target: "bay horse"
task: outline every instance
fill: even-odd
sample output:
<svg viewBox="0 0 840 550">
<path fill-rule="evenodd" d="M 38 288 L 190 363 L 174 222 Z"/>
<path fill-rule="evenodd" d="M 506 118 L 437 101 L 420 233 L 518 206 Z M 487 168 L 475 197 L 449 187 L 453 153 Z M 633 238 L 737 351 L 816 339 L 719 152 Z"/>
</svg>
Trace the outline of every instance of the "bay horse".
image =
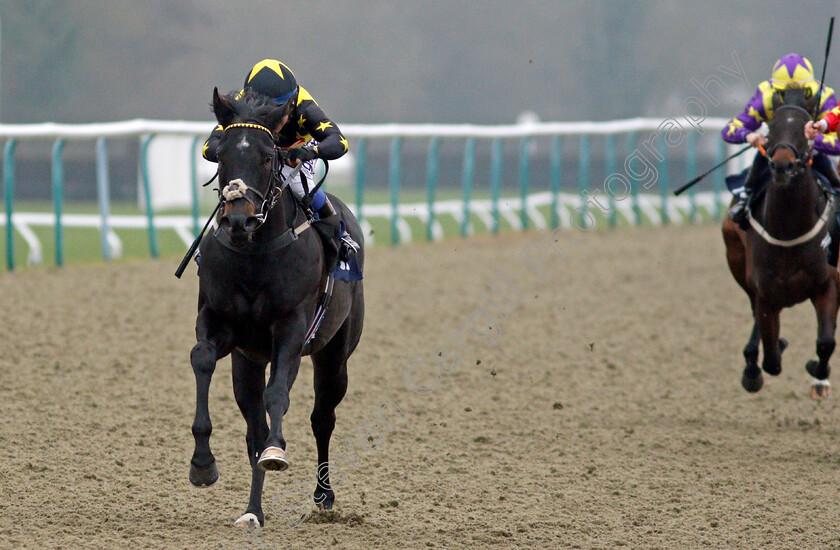
<svg viewBox="0 0 840 550">
<path fill-rule="evenodd" d="M 252 474 L 250 497 L 245 513 L 234 523 L 238 526 L 263 526 L 265 521 L 261 501 L 265 471 L 282 471 L 289 467 L 281 422 L 290 405 L 289 395 L 303 356 L 310 354 L 314 368 L 314 405 L 310 419 L 317 445 L 318 467 L 314 501 L 320 509 L 332 509 L 335 497 L 329 481 L 329 441 L 335 425 L 335 409 L 345 395 L 348 381 L 347 362 L 361 338 L 364 314 L 363 281 L 335 281 L 330 277 L 331 265 L 318 232 L 309 227 L 313 223 L 290 190 L 285 192 L 279 170 L 283 152 L 274 144 L 273 131 L 286 113 L 269 99 L 250 92 L 221 96 L 214 88 L 212 105 L 217 121 L 226 130 L 218 146 L 218 171 L 221 207 L 216 218 L 218 229 L 205 235 L 200 244 L 199 286 L 196 340 L 190 358 L 196 381 L 196 410 L 192 430 L 196 442 L 188 476 L 193 485 L 206 488 L 217 481 L 219 474 L 209 443 L 212 428 L 208 407 L 208 390 L 217 360 L 231 354 L 234 397 L 247 424 L 246 443 Z M 356 257 L 361 269 L 364 259 L 362 232 L 353 214 L 341 200 L 329 197 L 360 249 Z M 326 307 L 323 300 L 329 290 L 332 294 L 324 316 L 315 316 Z M 266 367 L 270 362 L 270 373 L 266 384 Z"/>
<path fill-rule="evenodd" d="M 835 333 L 838 308 L 838 269 L 828 263 L 822 244 L 834 220 L 835 200 L 829 186 L 820 184 L 810 168 L 812 146 L 804 135 L 804 126 L 811 118 L 809 111 L 797 105 L 783 105 L 777 108 L 770 123 L 766 153 L 769 167 L 770 179 L 763 193 L 755 195 L 749 209 L 750 228 L 745 231 L 727 217 L 722 228 L 728 266 L 735 279 L 749 296 L 754 319 L 751 335 L 743 351 L 746 362 L 741 382 L 747 392 L 758 392 L 763 386 L 762 371 L 774 376 L 781 373 L 781 356 L 788 342 L 779 338 L 780 324 L 780 311 L 809 299 L 816 310 L 818 329 L 816 348 L 818 359 L 807 361 L 806 370 L 813 378 L 810 395 L 818 400 L 829 395 L 829 360 L 835 348 Z M 759 337 L 764 351 L 762 369 L 758 367 Z"/>
</svg>

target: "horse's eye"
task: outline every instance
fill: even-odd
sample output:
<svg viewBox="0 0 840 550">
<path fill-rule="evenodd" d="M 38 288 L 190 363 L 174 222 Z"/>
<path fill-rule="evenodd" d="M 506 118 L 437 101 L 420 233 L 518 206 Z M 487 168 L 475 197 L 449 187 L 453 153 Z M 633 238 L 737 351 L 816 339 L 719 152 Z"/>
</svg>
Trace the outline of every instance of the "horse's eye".
<svg viewBox="0 0 840 550">
<path fill-rule="evenodd" d="M 267 155 L 264 159 L 264 164 L 271 164 L 273 158 L 271 155 Z"/>
</svg>

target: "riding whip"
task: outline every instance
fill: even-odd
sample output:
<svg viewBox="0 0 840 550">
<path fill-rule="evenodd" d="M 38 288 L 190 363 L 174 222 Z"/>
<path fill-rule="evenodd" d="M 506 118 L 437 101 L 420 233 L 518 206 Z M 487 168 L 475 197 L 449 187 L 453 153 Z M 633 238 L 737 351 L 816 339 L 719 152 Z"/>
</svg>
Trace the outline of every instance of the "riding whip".
<svg viewBox="0 0 840 550">
<path fill-rule="evenodd" d="M 819 115 L 821 103 L 821 98 L 822 90 L 824 86 L 824 82 L 831 42 L 834 22 L 834 17 L 831 16 L 827 40 L 822 74 L 819 83 L 819 88 L 816 106 L 814 116 L 814 121 L 816 121 Z"/>
<path fill-rule="evenodd" d="M 674 195 L 677 196 L 700 181 L 710 173 L 748 150 L 753 146 L 748 145 L 727 158 L 723 161 L 674 191 Z"/>
</svg>

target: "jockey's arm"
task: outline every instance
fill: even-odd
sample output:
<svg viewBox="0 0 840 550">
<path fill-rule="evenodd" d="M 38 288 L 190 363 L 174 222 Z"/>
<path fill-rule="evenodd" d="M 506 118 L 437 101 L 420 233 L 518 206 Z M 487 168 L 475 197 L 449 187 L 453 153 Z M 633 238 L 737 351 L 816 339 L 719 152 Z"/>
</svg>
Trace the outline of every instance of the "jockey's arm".
<svg viewBox="0 0 840 550">
<path fill-rule="evenodd" d="M 347 151 L 349 147 L 346 139 L 336 124 L 328 118 L 317 104 L 313 101 L 308 103 L 304 111 L 306 128 L 309 133 L 318 143 L 315 151 L 318 158 L 326 160 L 334 160 L 344 155 Z"/>
<path fill-rule="evenodd" d="M 216 151 L 219 142 L 224 133 L 223 127 L 221 125 L 217 125 L 205 142 L 202 149 L 202 155 L 204 159 L 213 162 L 218 162 Z"/>
<path fill-rule="evenodd" d="M 754 95 L 746 105 L 742 112 L 732 119 L 726 124 L 721 133 L 722 137 L 726 142 L 736 144 L 748 142 L 755 147 L 760 135 L 757 131 L 765 120 L 764 103 L 764 91 L 759 87 Z"/>
</svg>

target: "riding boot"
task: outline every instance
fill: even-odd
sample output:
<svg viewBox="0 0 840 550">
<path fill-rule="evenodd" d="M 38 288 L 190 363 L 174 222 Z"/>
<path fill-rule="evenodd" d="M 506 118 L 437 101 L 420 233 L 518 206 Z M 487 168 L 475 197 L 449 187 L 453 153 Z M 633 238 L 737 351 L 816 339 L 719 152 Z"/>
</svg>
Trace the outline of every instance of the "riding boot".
<svg viewBox="0 0 840 550">
<path fill-rule="evenodd" d="M 766 157 L 760 153 L 756 155 L 752 165 L 749 170 L 744 186 L 744 191 L 738 197 L 738 201 L 730 208 L 729 213 L 730 218 L 740 226 L 743 230 L 747 230 L 749 226 L 748 216 L 752 198 L 753 192 L 759 188 L 761 178 L 767 167 L 767 162 Z"/>
<path fill-rule="evenodd" d="M 347 262 L 357 254 L 359 249 L 358 243 L 351 237 L 349 233 L 345 231 L 340 240 L 339 260 L 342 262 Z"/>
<path fill-rule="evenodd" d="M 358 253 L 359 246 L 345 230 L 345 233 L 341 236 L 339 244 L 339 251 L 338 256 L 340 261 L 344 262 L 348 261 Z M 325 203 L 318 211 L 319 218 L 322 220 L 329 217 L 336 215 L 337 213 L 328 196 L 325 195 Z"/>
<path fill-rule="evenodd" d="M 751 169 L 746 179 L 743 192 L 737 196 L 737 202 L 733 204 L 729 211 L 729 216 L 741 229 L 745 230 L 749 227 L 748 216 L 749 209 L 752 196 L 752 184 L 754 184 L 754 179 L 753 174 L 755 170 Z"/>
<path fill-rule="evenodd" d="M 324 219 L 337 214 L 337 212 L 331 203 L 329 197 L 325 195 L 324 197 L 325 199 L 324 205 L 317 211 L 320 219 Z"/>
</svg>

